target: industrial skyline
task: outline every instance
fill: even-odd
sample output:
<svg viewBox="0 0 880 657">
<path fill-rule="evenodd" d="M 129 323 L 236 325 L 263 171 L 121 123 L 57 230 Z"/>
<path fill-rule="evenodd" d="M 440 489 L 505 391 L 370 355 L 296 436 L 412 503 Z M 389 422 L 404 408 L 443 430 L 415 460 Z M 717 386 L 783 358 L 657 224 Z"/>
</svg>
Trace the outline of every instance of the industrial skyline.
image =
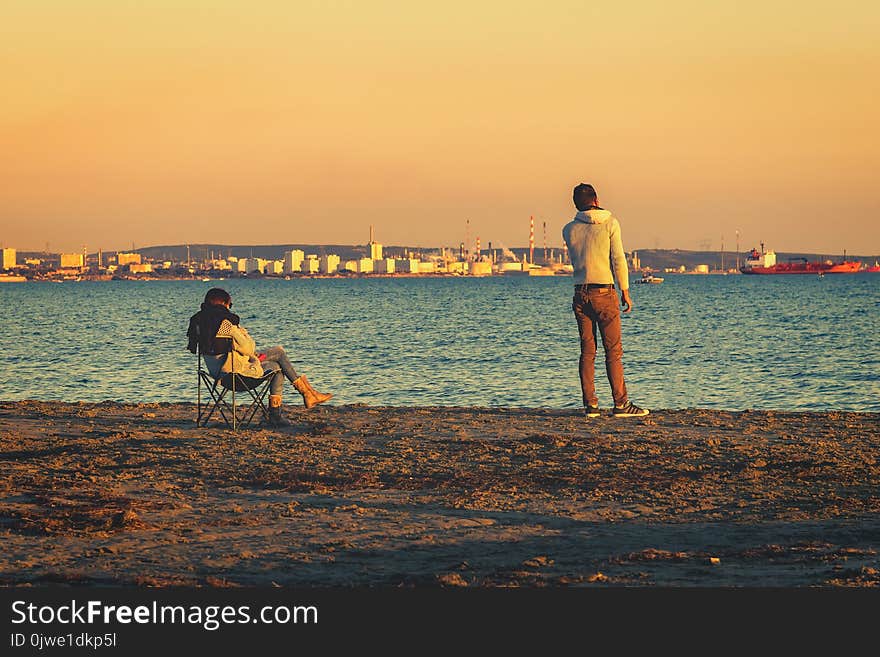
<svg viewBox="0 0 880 657">
<path fill-rule="evenodd" d="M 369 242 L 356 245 L 234 245 L 212 244 L 160 245 L 129 251 L 89 251 L 85 244 L 80 252 L 57 253 L 21 252 L 9 247 L 2 249 L 3 282 L 10 281 L 9 275 L 26 276 L 35 280 L 75 279 L 104 280 L 117 277 L 180 277 L 223 276 L 225 272 L 233 276 L 352 275 L 432 274 L 481 276 L 497 274 L 560 275 L 572 273 L 566 248 L 549 247 L 545 239 L 538 251 L 532 238 L 528 247 L 507 247 L 503 245 L 485 244 L 476 235 L 472 250 L 462 241 L 457 248 L 446 246 L 425 249 L 396 245 L 385 245 L 375 240 L 373 226 L 369 226 Z M 633 250 L 626 253 L 631 271 L 681 273 L 739 273 L 747 254 L 740 252 L 738 239 L 735 251 Z M 767 251 L 768 256 L 786 261 L 810 261 L 830 264 L 846 259 L 848 254 L 813 254 Z M 863 270 L 876 271 L 878 257 L 850 253 L 848 258 Z"/>
</svg>

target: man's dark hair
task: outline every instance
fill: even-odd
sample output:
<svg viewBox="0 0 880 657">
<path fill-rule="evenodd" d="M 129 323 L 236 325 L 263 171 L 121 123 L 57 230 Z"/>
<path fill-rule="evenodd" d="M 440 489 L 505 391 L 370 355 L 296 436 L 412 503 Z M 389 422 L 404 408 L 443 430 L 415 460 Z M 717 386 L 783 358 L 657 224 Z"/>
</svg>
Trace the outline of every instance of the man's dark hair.
<svg viewBox="0 0 880 657">
<path fill-rule="evenodd" d="M 588 210 L 595 205 L 597 198 L 597 194 L 594 188 L 591 184 L 581 183 L 576 186 L 573 191 L 573 200 L 576 207 L 580 211 Z"/>
<path fill-rule="evenodd" d="M 210 305 L 225 305 L 231 301 L 231 296 L 227 291 L 221 288 L 212 288 L 206 293 L 204 303 Z"/>
</svg>

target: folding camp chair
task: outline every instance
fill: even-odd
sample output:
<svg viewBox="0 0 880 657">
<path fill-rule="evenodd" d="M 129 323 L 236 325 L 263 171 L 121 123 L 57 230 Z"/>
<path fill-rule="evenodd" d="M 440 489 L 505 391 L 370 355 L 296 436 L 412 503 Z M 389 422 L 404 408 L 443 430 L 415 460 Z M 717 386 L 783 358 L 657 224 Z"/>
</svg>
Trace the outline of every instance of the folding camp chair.
<svg viewBox="0 0 880 657">
<path fill-rule="evenodd" d="M 200 347 L 197 351 L 198 367 L 198 403 L 197 426 L 206 426 L 216 410 L 222 418 L 227 426 L 234 431 L 240 428 L 247 428 L 253 420 L 257 413 L 261 413 L 263 418 L 267 423 L 271 423 L 268 409 L 265 403 L 265 399 L 269 391 L 272 378 L 277 372 L 273 370 L 265 372 L 263 376 L 258 378 L 243 376 L 234 372 L 224 373 L 217 379 L 204 367 Z M 247 406 L 236 407 L 236 392 L 247 392 L 251 401 Z M 202 403 L 202 386 L 206 388 L 210 399 Z M 230 356 L 234 370 L 235 350 L 230 350 Z"/>
</svg>

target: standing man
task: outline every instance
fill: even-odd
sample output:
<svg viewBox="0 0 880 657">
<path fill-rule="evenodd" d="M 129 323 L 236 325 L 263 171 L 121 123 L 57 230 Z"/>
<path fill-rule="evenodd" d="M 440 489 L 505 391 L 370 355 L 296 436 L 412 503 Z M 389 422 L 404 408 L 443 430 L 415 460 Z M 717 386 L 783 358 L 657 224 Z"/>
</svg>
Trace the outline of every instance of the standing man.
<svg viewBox="0 0 880 657">
<path fill-rule="evenodd" d="M 620 234 L 620 225 L 611 212 L 599 207 L 597 193 L 592 185 L 581 183 L 573 189 L 573 201 L 578 211 L 574 219 L 565 226 L 562 233 L 567 246 L 573 268 L 574 289 L 573 308 L 578 325 L 581 349 L 579 372 L 586 417 L 598 417 L 600 413 L 594 382 L 597 331 L 601 335 L 605 356 L 605 365 L 614 400 L 613 417 L 634 417 L 646 415 L 650 412 L 629 402 L 623 373 L 620 311 L 614 289 L 614 276 L 616 275 L 625 314 L 632 310 L 632 302 L 629 291 L 628 268 Z"/>
</svg>

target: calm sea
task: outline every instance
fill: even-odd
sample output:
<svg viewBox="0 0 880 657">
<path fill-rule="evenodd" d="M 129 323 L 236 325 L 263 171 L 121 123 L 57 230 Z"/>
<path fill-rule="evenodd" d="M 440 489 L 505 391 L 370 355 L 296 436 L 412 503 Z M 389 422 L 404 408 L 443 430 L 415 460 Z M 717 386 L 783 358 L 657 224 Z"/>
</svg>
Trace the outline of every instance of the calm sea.
<svg viewBox="0 0 880 657">
<path fill-rule="evenodd" d="M 371 405 L 461 405 L 519 407 L 580 407 L 577 330 L 570 307 L 572 289 L 570 277 L 482 278 L 321 280 L 127 281 L 3 284 L 0 296 L 7 315 L 0 358 L 0 398 L 76 401 L 196 401 L 195 357 L 185 350 L 187 322 L 210 286 L 225 286 L 235 299 L 233 307 L 262 349 L 280 343 L 318 389 L 335 393 L 334 403 L 363 403 Z M 634 312 L 623 317 L 624 364 L 631 400 L 651 408 L 780 409 L 880 411 L 880 346 L 878 338 L 880 274 L 837 276 L 719 276 L 667 275 L 664 284 L 633 286 Z M 612 403 L 600 352 L 596 382 L 602 407 Z M 289 386 L 286 401 L 300 401 Z"/>
</svg>

